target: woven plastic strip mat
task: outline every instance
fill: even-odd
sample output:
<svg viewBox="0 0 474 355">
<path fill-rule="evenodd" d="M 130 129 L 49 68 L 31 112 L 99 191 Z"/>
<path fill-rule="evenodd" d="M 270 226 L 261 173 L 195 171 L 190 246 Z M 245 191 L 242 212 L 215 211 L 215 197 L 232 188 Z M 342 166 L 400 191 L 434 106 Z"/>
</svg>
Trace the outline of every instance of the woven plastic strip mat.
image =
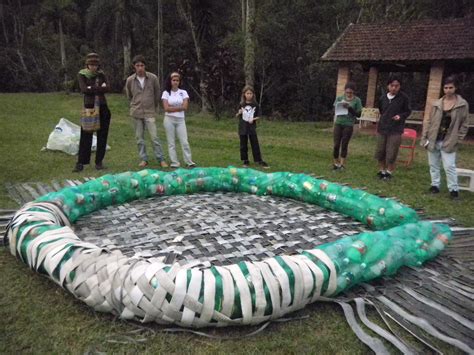
<svg viewBox="0 0 474 355">
<path fill-rule="evenodd" d="M 111 311 L 127 318 L 194 327 L 214 325 L 255 324 L 278 317 L 326 296 L 335 295 L 359 283 L 384 275 L 393 274 L 402 265 L 419 265 L 439 252 L 450 237 L 449 227 L 429 222 L 419 222 L 416 212 L 393 201 L 300 174 L 281 173 L 265 174 L 249 169 L 214 169 L 208 168 L 165 173 L 149 170 L 103 177 L 80 186 L 47 195 L 31 205 L 24 206 L 9 225 L 8 238 L 12 252 L 36 270 L 44 273 L 97 310 Z M 453 321 L 440 338 L 435 331 L 428 334 L 466 351 L 472 347 L 472 320 L 465 316 L 457 317 L 449 304 L 439 308 L 419 282 L 414 288 L 403 280 L 404 272 L 399 278 L 381 278 L 375 287 L 363 283 L 345 294 L 353 299 L 362 322 L 366 325 L 365 305 L 369 304 L 398 323 L 414 334 L 418 325 L 406 320 L 393 298 L 384 291 L 395 289 L 413 298 L 411 310 L 421 303 L 427 308 L 442 309 Z M 20 202 L 61 188 L 63 184 L 22 184 L 8 187 L 11 196 Z M 380 346 L 353 321 L 346 297 L 333 300 L 342 305 L 349 323 L 361 340 L 375 350 Z M 397 336 L 378 331 L 378 335 L 389 341 L 403 351 L 412 350 Z M 338 210 L 369 224 L 372 229 L 393 227 L 386 232 L 365 232 L 367 226 L 327 209 Z M 433 269 L 415 268 L 411 281 L 426 277 L 432 283 Z M 463 283 L 466 300 L 456 311 L 472 305 L 472 290 L 468 281 Z M 200 191 L 224 191 L 228 193 L 202 193 L 197 195 L 165 196 Z M 438 278 L 440 287 L 459 280 Z M 144 201 L 125 202 L 148 196 L 156 196 Z M 420 337 L 425 347 L 434 348 L 427 340 Z M 78 219 L 73 232 L 67 225 Z M 306 201 L 310 204 L 279 197 L 270 194 Z M 105 207 L 112 203 L 123 203 L 114 207 Z M 460 323 L 465 328 L 458 337 Z M 69 180 L 68 185 L 80 184 Z M 99 211 L 81 218 L 94 210 Z"/>
<path fill-rule="evenodd" d="M 204 265 L 228 265 L 244 261 L 257 261 L 278 255 L 301 253 L 318 245 L 339 239 L 344 235 L 354 235 L 367 229 L 360 223 L 335 212 L 328 211 L 318 206 L 279 197 L 232 193 L 202 193 L 190 195 L 154 197 L 117 206 L 111 206 L 79 219 L 74 226 L 75 233 L 80 239 L 111 250 L 120 250 L 124 255 L 147 258 L 168 263 L 178 262 L 182 265 L 200 262 Z"/>
</svg>

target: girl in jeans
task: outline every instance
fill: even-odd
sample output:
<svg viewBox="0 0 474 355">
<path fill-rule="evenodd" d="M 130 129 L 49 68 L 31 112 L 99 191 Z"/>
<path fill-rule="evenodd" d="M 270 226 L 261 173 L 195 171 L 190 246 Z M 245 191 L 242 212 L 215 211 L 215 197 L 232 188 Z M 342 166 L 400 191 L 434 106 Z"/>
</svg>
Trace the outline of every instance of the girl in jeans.
<svg viewBox="0 0 474 355">
<path fill-rule="evenodd" d="M 188 168 L 192 168 L 196 166 L 192 159 L 190 147 L 188 141 L 187 131 L 185 121 L 185 112 L 188 108 L 189 98 L 187 91 L 179 88 L 181 77 L 179 73 L 175 72 L 170 74 L 165 83 L 165 90 L 161 96 L 165 113 L 164 122 L 164 126 L 167 138 L 169 155 L 171 163 L 170 166 L 176 168 L 181 166 L 177 156 L 175 141 L 178 136 L 183 153 L 183 158 Z"/>
<path fill-rule="evenodd" d="M 337 97 L 334 104 L 335 106 L 339 103 L 348 110 L 347 114 L 341 115 L 337 115 L 335 121 L 333 135 L 334 133 L 333 162 L 333 170 L 341 170 L 345 169 L 345 162 L 348 151 L 348 147 L 353 131 L 353 126 L 356 118 L 361 116 L 362 106 L 360 98 L 354 95 L 355 85 L 353 82 L 348 82 L 345 86 L 344 95 Z"/>
<path fill-rule="evenodd" d="M 429 118 L 424 122 L 422 136 L 420 144 L 428 150 L 428 155 L 431 179 L 431 186 L 429 190 L 432 193 L 439 193 L 441 180 L 440 171 L 441 161 L 446 174 L 448 189 L 452 198 L 457 199 L 459 195 L 458 192 L 458 179 L 456 171 L 456 152 L 458 144 L 465 136 L 468 130 L 468 123 L 467 121 L 469 110 L 468 102 L 456 93 L 456 78 L 452 76 L 445 78 L 443 87 L 444 95 L 441 99 L 437 100 L 433 105 Z"/>
</svg>

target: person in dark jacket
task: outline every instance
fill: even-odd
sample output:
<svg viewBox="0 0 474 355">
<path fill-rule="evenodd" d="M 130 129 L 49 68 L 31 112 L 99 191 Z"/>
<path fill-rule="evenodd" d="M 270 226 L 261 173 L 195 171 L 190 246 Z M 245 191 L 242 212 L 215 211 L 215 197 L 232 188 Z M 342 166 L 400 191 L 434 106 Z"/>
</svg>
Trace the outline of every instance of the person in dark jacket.
<svg viewBox="0 0 474 355">
<path fill-rule="evenodd" d="M 84 96 L 84 108 L 94 108 L 97 96 L 99 102 L 100 122 L 100 128 L 97 132 L 97 149 L 95 159 L 95 169 L 100 170 L 105 169 L 103 162 L 106 150 L 107 140 L 111 114 L 106 101 L 105 94 L 109 89 L 105 75 L 99 68 L 100 62 L 99 54 L 94 53 L 89 53 L 86 57 L 86 68 L 79 71 L 78 76 L 78 81 L 81 92 Z M 78 160 L 72 172 L 79 172 L 83 170 L 85 165 L 90 163 L 92 143 L 93 139 L 93 133 L 84 131 L 81 126 Z"/>
<path fill-rule="evenodd" d="M 401 81 L 398 77 L 391 77 L 388 81 L 387 86 L 388 92 L 380 97 L 378 105 L 380 113 L 380 119 L 377 128 L 378 138 L 375 158 L 378 162 L 379 168 L 377 175 L 380 179 L 386 180 L 390 180 L 395 169 L 395 164 L 397 157 L 402 135 L 404 130 L 405 122 L 407 118 L 411 113 L 409 99 L 406 94 L 400 91 Z"/>
</svg>

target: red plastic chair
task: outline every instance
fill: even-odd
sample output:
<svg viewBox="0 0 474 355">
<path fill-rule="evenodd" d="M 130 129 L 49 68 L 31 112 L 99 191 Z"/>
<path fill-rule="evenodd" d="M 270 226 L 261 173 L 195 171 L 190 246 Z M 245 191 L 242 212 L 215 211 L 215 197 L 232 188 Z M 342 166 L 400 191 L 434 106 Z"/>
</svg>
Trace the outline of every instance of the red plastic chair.
<svg viewBox="0 0 474 355">
<path fill-rule="evenodd" d="M 409 149 L 408 159 L 406 160 L 399 160 L 399 162 L 404 163 L 407 167 L 411 165 L 414 159 L 416 144 L 417 134 L 416 130 L 407 128 L 405 128 L 403 133 L 402 136 L 402 144 L 400 145 L 400 149 Z M 403 144 L 406 143 L 408 144 Z"/>
</svg>

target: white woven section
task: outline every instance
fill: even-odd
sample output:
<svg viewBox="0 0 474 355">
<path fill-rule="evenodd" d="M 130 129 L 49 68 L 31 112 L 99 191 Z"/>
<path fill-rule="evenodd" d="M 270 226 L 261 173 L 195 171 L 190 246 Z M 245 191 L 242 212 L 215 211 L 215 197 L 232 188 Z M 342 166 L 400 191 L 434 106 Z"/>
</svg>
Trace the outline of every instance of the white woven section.
<svg viewBox="0 0 474 355">
<path fill-rule="evenodd" d="M 29 203 L 17 212 L 9 227 L 7 234 L 12 254 L 19 256 L 30 268 L 44 272 L 52 279 L 95 310 L 117 314 L 126 319 L 134 319 L 144 322 L 172 323 L 187 327 L 221 326 L 245 324 L 255 324 L 280 317 L 285 314 L 304 307 L 308 303 L 316 301 L 321 295 L 322 286 L 325 281 L 323 272 L 314 260 L 320 260 L 329 270 L 328 286 L 324 296 L 332 295 L 336 289 L 336 269 L 329 257 L 321 250 L 308 250 L 314 259 L 303 254 L 276 258 L 270 258 L 257 262 L 243 262 L 248 272 L 244 273 L 242 267 L 237 264 L 226 266 L 206 267 L 171 265 L 140 259 L 126 257 L 120 252 L 111 252 L 80 240 L 69 226 L 67 218 L 52 203 Z M 26 261 L 21 255 L 22 243 L 31 236 L 26 252 Z M 58 226 L 58 228 L 38 234 L 37 229 L 41 226 Z M 266 310 L 271 302 L 271 313 L 265 315 Z M 33 222 L 38 224 L 29 225 L 20 232 L 21 227 Z M 294 287 L 291 286 L 290 274 L 294 280 Z M 222 296 L 216 298 L 219 289 Z M 220 305 L 216 304 L 216 299 L 220 299 Z M 215 277 L 216 270 L 220 277 Z"/>
</svg>

